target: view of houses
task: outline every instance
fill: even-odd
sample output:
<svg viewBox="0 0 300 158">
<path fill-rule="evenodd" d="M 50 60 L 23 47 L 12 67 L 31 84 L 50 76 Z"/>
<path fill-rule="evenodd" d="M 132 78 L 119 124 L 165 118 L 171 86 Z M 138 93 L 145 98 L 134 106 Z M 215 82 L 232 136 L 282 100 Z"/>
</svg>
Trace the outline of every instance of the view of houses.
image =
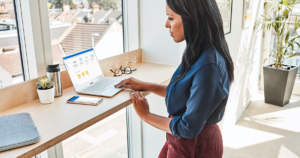
<svg viewBox="0 0 300 158">
<path fill-rule="evenodd" d="M 0 0 L 0 88 L 11 85 L 12 84 L 18 82 L 18 80 L 23 80 L 22 71 L 21 61 L 19 52 L 18 48 L 19 46 L 17 36 L 16 24 L 15 17 L 13 1 L 11 0 L 5 0 L 7 1 Z M 15 78 L 15 80 L 12 79 Z"/>
<path fill-rule="evenodd" d="M 49 0 L 48 6 L 49 22 L 52 44 L 53 61 L 60 62 L 62 71 L 65 69 L 62 61 L 62 57 L 83 51 L 93 47 L 92 38 L 91 33 L 98 36 L 93 36 L 94 40 L 94 49 L 98 59 L 101 59 L 123 53 L 122 13 L 121 0 L 63 0 Z M 126 114 L 126 110 L 124 109 L 117 113 L 97 123 L 83 131 L 73 136 L 62 142 L 64 158 L 96 158 L 100 157 L 107 158 L 127 158 L 127 137 Z"/>
<path fill-rule="evenodd" d="M 121 0 L 48 0 L 48 6 L 49 23 L 51 38 L 53 61 L 60 62 L 62 70 L 65 69 L 62 61 L 62 57 L 85 50 L 89 49 L 93 47 L 91 34 L 95 34 L 98 36 L 93 36 L 94 40 L 94 49 L 97 55 L 98 59 L 101 59 L 123 53 L 123 41 L 122 18 L 122 5 Z M 13 0 L 0 0 L 0 88 L 23 81 L 22 68 L 19 47 L 16 20 L 14 9 Z"/>
<path fill-rule="evenodd" d="M 94 47 L 98 60 L 123 53 L 122 6 L 121 0 L 48 0 L 48 10 L 49 24 L 51 39 L 53 61 L 59 62 L 61 66 L 62 71 L 65 70 L 62 59 L 65 56 L 80 52 Z M 62 142 L 64 151 L 64 157 L 69 158 L 93 158 L 91 157 L 123 158 L 127 158 L 127 138 L 126 115 L 126 110 L 124 109 L 87 129 Z M 17 28 L 13 0 L 0 0 L 0 88 L 6 87 L 24 81 L 23 76 L 21 57 L 19 47 Z M 93 34 L 94 43 L 92 43 L 92 38 L 91 34 Z"/>
</svg>

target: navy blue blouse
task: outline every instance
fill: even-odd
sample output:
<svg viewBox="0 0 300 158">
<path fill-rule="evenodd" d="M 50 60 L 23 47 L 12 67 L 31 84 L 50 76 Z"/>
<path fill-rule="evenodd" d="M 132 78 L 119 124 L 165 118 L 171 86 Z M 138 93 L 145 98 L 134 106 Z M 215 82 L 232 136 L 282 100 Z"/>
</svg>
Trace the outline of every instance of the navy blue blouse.
<svg viewBox="0 0 300 158">
<path fill-rule="evenodd" d="M 169 127 L 173 135 L 177 137 L 190 138 L 195 138 L 202 130 L 205 124 L 211 124 L 218 123 L 223 117 L 229 93 L 230 81 L 228 72 L 226 68 L 226 64 L 225 60 L 215 48 L 208 47 L 199 58 L 191 67 L 191 68 L 186 75 L 181 81 L 170 83 L 167 88 L 165 101 L 167 106 L 168 113 L 174 117 L 170 123 Z M 179 74 L 181 68 L 181 64 L 172 76 L 172 79 Z"/>
</svg>

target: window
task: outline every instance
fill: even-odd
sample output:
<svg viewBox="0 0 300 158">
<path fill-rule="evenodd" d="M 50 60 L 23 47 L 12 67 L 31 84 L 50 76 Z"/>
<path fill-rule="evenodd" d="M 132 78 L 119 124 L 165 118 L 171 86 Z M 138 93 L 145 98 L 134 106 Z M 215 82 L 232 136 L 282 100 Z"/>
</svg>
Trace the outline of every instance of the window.
<svg viewBox="0 0 300 158">
<path fill-rule="evenodd" d="M 218 4 L 219 8 L 223 21 L 224 33 L 227 34 L 231 32 L 231 24 L 232 4 L 232 0 L 216 0 L 217 4 Z"/>
<path fill-rule="evenodd" d="M 117 55 L 123 53 L 123 25 L 122 2 L 121 0 L 48 0 L 48 13 L 51 41 L 53 62 L 59 62 L 63 71 L 65 68 L 62 58 L 66 56 L 94 48 L 98 60 Z M 127 135 L 126 108 L 120 111 L 62 142 L 63 154 L 65 158 L 95 157 L 108 158 L 128 158 L 127 147 Z"/>
<path fill-rule="evenodd" d="M 123 109 L 86 129 L 67 139 L 61 143 L 56 145 L 32 158 L 51 158 L 55 157 L 74 158 L 128 158 L 127 141 L 127 134 L 126 113 L 126 109 Z"/>
<path fill-rule="evenodd" d="M 0 3 L 0 89 L 11 85 L 14 84 L 25 81 L 24 80 L 24 78 L 22 62 L 22 58 L 21 54 L 22 54 L 20 47 L 18 31 L 17 22 L 17 17 L 15 13 L 16 9 L 15 8 L 14 1 L 12 0 L 1 0 Z"/>
<path fill-rule="evenodd" d="M 58 62 L 62 65 L 63 64 L 62 57 L 93 48 L 99 60 L 105 58 L 123 53 L 123 37 L 122 4 L 121 0 L 49 0 L 48 3 L 49 24 L 50 28 L 53 61 Z"/>
<path fill-rule="evenodd" d="M 290 65 L 294 65 L 299 67 L 300 65 L 300 49 L 299 47 L 295 45 L 295 50 L 296 56 L 292 57 L 293 58 L 287 59 L 285 60 L 284 64 Z M 291 14 L 291 21 L 295 21 L 296 15 L 298 19 L 300 16 L 300 9 L 299 7 L 295 7 L 292 13 Z M 294 24 L 291 24 L 291 31 L 290 31 L 293 36 L 291 38 L 295 37 L 300 35 L 300 31 L 299 29 L 296 31 L 293 30 L 294 26 Z M 299 82 L 300 80 L 300 70 L 299 68 L 297 78 L 296 78 Z M 299 38 L 295 40 L 298 41 L 296 42 L 300 43 L 300 39 Z"/>
<path fill-rule="evenodd" d="M 128 158 L 127 147 L 127 137 L 126 114 L 126 109 L 123 109 L 86 129 L 62 142 L 64 158 L 99 158 Z"/>
</svg>

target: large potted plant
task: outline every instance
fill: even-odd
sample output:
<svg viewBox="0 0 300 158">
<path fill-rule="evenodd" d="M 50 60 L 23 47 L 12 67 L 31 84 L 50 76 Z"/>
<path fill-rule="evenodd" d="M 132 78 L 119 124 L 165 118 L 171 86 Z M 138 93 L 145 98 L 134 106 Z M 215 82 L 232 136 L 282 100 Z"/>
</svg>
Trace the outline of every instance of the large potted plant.
<svg viewBox="0 0 300 158">
<path fill-rule="evenodd" d="M 270 58 L 273 59 L 273 64 L 268 65 L 263 67 L 264 83 L 264 88 L 265 102 L 271 104 L 282 106 L 288 104 L 291 96 L 298 69 L 296 66 L 289 65 L 285 65 L 284 62 L 285 59 L 294 57 L 296 55 L 295 51 L 296 47 L 300 47 L 299 41 L 300 36 L 295 36 L 296 31 L 300 28 L 300 18 L 298 21 L 297 15 L 293 20 L 291 13 L 296 4 L 300 3 L 300 0 L 270 0 L 264 3 L 269 7 L 271 7 L 273 14 L 273 16 L 267 14 L 262 16 L 262 18 L 256 21 L 255 24 L 254 29 L 266 29 L 275 32 L 276 36 L 275 40 L 276 40 L 275 44 L 276 48 L 270 50 Z"/>
<path fill-rule="evenodd" d="M 48 77 L 42 77 L 41 80 L 40 78 L 36 84 L 37 86 L 37 90 L 40 101 L 43 104 L 49 104 L 53 102 L 54 100 L 54 86 L 52 81 L 49 81 Z"/>
</svg>

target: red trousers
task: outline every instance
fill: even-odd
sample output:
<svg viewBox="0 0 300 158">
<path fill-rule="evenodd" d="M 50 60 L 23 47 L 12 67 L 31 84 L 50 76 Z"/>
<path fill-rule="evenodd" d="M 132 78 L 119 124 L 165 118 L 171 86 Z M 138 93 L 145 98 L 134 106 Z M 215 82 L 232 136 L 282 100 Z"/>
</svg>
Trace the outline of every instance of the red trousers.
<svg viewBox="0 0 300 158">
<path fill-rule="evenodd" d="M 160 153 L 158 158 L 222 158 L 223 152 L 223 147 L 222 136 L 218 125 L 216 124 L 206 124 L 201 132 L 196 138 L 190 139 L 184 138 L 180 138 L 176 137 L 171 134 L 167 133 L 167 140 Z"/>
</svg>

